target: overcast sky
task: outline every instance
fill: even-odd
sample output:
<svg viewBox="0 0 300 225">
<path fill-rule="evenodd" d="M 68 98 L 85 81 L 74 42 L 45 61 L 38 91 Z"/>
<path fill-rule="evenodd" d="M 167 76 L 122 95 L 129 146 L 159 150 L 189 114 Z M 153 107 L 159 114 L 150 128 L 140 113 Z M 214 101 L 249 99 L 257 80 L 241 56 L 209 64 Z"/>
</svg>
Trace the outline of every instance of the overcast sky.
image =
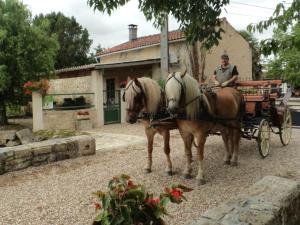
<svg viewBox="0 0 300 225">
<path fill-rule="evenodd" d="M 94 12 L 87 4 L 87 0 L 22 0 L 25 3 L 34 15 L 42 13 L 49 13 L 54 11 L 63 13 L 67 16 L 74 16 L 79 23 L 84 27 L 88 29 L 91 39 L 93 39 L 93 48 L 99 44 L 106 48 L 128 41 L 128 24 L 138 24 L 138 36 L 148 35 L 160 32 L 154 28 L 151 22 L 147 22 L 143 14 L 138 9 L 138 0 L 131 0 L 128 4 L 114 12 L 112 16 L 108 16 L 97 11 Z M 237 30 L 244 29 L 250 23 L 256 23 L 269 17 L 272 13 L 277 3 L 282 2 L 278 0 L 232 0 L 229 6 L 224 9 L 221 16 L 226 18 Z M 170 17 L 169 26 L 169 30 L 173 30 L 179 28 L 178 24 L 174 18 Z M 256 35 L 259 38 L 270 36 L 271 30 L 262 35 Z M 291 0 L 287 0 L 289 3 Z"/>
</svg>

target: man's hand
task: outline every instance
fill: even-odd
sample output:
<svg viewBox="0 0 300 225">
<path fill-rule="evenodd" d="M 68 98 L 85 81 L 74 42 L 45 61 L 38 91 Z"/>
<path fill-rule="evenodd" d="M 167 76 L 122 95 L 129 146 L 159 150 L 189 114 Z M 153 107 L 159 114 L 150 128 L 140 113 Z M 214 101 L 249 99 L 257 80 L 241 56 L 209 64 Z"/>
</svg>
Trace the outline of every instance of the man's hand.
<svg viewBox="0 0 300 225">
<path fill-rule="evenodd" d="M 226 81 L 222 83 L 221 86 L 224 87 L 229 86 L 227 85 L 231 82 L 228 81 Z"/>
<path fill-rule="evenodd" d="M 216 79 L 214 82 L 215 87 L 216 86 L 220 86 L 220 81 L 219 83 Z"/>
</svg>

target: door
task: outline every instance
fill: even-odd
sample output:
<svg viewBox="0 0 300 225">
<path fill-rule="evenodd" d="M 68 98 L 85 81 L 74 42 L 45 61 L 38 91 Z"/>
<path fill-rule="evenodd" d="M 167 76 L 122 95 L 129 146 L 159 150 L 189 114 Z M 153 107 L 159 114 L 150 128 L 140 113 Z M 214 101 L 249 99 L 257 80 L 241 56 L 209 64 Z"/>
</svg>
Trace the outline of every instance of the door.
<svg viewBox="0 0 300 225">
<path fill-rule="evenodd" d="M 120 90 L 115 90 L 115 79 L 107 79 L 106 82 L 106 90 L 104 90 L 104 123 L 107 124 L 119 123 L 121 122 L 120 97 Z"/>
</svg>

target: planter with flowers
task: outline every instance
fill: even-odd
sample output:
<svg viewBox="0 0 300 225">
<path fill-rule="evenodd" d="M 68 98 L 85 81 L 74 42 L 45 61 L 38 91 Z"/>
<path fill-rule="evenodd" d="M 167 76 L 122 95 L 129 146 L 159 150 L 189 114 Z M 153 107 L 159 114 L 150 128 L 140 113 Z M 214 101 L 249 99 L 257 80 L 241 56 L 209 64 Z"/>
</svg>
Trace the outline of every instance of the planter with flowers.
<svg viewBox="0 0 300 225">
<path fill-rule="evenodd" d="M 50 86 L 49 84 L 49 80 L 45 79 L 41 79 L 40 81 L 30 81 L 26 82 L 23 86 L 25 94 L 27 95 L 31 95 L 33 91 L 34 92 L 37 92 L 44 96 L 45 94 L 46 96 L 48 89 L 49 91 Z"/>
<path fill-rule="evenodd" d="M 124 225 L 166 225 L 162 217 L 167 214 L 166 206 L 170 203 L 174 203 L 179 204 L 186 199 L 182 193 L 191 191 L 193 190 L 182 185 L 172 185 L 171 187 L 165 188 L 164 192 L 159 195 L 159 197 L 154 197 L 153 193 L 146 192 L 144 186 L 133 182 L 128 175 L 122 175 L 119 177 L 115 177 L 108 183 L 108 191 L 106 192 L 99 191 L 95 193 L 97 200 L 94 204 L 98 214 L 94 220 L 93 225 L 111 225 L 115 224 Z"/>
<path fill-rule="evenodd" d="M 89 120 L 90 118 L 90 116 L 89 111 L 78 111 L 76 115 L 76 119 L 79 120 Z"/>
</svg>

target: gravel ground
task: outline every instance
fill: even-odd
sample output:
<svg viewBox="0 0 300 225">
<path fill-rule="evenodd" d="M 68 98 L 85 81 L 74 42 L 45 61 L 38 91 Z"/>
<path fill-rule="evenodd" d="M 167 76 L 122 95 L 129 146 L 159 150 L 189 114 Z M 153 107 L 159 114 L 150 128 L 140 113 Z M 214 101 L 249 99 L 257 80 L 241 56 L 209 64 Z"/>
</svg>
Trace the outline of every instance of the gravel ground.
<svg viewBox="0 0 300 225">
<path fill-rule="evenodd" d="M 195 179 L 187 180 L 181 178 L 184 166 L 184 154 L 182 141 L 177 131 L 172 131 L 171 146 L 171 151 L 174 169 L 177 173 L 172 177 L 165 176 L 164 169 L 166 165 L 162 148 L 162 139 L 157 136 L 153 157 L 153 173 L 144 175 L 143 168 L 146 164 L 146 152 L 145 147 L 138 147 L 107 152 L 98 152 L 95 156 L 91 156 L 58 162 L 44 166 L 6 174 L 0 176 L 0 225 L 25 225 L 29 224 L 38 225 L 47 225 L 51 224 L 60 225 L 90 224 L 95 214 L 92 204 L 93 200 L 92 192 L 105 188 L 109 179 L 114 175 L 125 173 L 130 174 L 134 180 L 144 183 L 149 190 L 159 194 L 165 186 L 179 182 L 195 189 L 187 195 L 188 201 L 180 205 L 172 205 L 168 209 L 172 217 L 165 217 L 167 224 L 174 225 L 188 224 L 192 220 L 196 218 L 209 208 L 213 207 L 228 199 L 235 197 L 264 176 L 269 175 L 277 175 L 295 179 L 300 179 L 300 153 L 298 145 L 300 136 L 300 130 L 294 130 L 292 143 L 286 147 L 282 147 L 278 137 L 272 135 L 271 153 L 265 160 L 261 159 L 254 141 L 242 140 L 241 146 L 240 165 L 236 168 L 222 165 L 223 149 L 221 137 L 210 137 L 206 145 L 205 158 L 206 175 L 208 183 L 198 188 Z M 143 127 L 139 125 L 110 125 L 98 130 L 104 132 L 139 135 L 144 135 Z"/>
</svg>

